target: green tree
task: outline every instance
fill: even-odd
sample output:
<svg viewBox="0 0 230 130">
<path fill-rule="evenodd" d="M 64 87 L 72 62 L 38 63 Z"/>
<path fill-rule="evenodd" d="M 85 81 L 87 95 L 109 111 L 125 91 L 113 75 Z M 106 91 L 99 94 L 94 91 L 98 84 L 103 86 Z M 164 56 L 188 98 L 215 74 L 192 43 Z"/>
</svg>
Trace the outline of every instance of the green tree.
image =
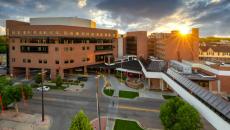
<svg viewBox="0 0 230 130">
<path fill-rule="evenodd" d="M 56 86 L 57 88 L 61 88 L 63 83 L 62 79 L 60 75 L 57 75 L 56 79 L 55 83 L 56 81 Z"/>
<path fill-rule="evenodd" d="M 181 99 L 177 97 L 166 101 L 166 103 L 162 104 L 160 108 L 160 118 L 165 130 L 198 130 L 202 129 L 202 125 L 199 113 L 195 110 L 192 106 L 185 102 Z"/>
<path fill-rule="evenodd" d="M 40 73 L 36 75 L 35 78 L 35 83 L 40 84 L 42 81 L 42 75 Z"/>
<path fill-rule="evenodd" d="M 93 128 L 88 118 L 85 114 L 83 110 L 80 110 L 73 118 L 71 124 L 71 126 L 69 130 L 93 130 Z"/>
</svg>

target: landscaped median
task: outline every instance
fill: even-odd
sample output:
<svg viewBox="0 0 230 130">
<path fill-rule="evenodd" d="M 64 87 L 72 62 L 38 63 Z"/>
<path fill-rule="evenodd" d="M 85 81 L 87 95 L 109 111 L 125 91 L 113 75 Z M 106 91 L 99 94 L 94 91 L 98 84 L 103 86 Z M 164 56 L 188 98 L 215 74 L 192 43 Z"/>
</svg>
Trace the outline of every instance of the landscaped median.
<svg viewBox="0 0 230 130">
<path fill-rule="evenodd" d="M 129 91 L 120 90 L 119 93 L 119 97 L 122 98 L 135 99 L 133 98 L 139 97 L 139 92 Z"/>
<path fill-rule="evenodd" d="M 113 96 L 114 93 L 114 89 L 108 88 L 109 89 L 105 88 L 104 87 L 103 91 L 105 95 L 109 96 Z"/>
<path fill-rule="evenodd" d="M 133 121 L 118 119 L 116 119 L 115 123 L 114 130 L 145 130 L 139 126 L 137 122 Z"/>
</svg>

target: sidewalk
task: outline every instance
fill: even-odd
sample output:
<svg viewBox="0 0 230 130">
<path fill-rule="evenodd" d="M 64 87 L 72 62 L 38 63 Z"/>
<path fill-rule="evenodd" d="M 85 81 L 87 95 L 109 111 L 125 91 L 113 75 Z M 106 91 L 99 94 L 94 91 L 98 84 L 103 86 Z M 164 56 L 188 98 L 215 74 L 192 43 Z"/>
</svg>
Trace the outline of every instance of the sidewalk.
<svg viewBox="0 0 230 130">
<path fill-rule="evenodd" d="M 52 121 L 51 117 L 47 116 L 45 116 L 45 120 L 43 123 L 41 120 L 41 115 L 39 114 L 34 114 L 34 115 L 23 113 L 17 113 L 13 111 L 5 111 L 5 112 L 0 114 L 0 129 L 7 130 L 49 130 L 50 126 L 51 128 Z"/>
<path fill-rule="evenodd" d="M 151 91 L 145 88 L 145 87 L 141 89 L 134 89 L 129 87 L 124 83 L 119 82 L 117 78 L 113 76 L 110 76 L 110 81 L 112 85 L 112 86 L 115 90 L 115 91 L 114 95 L 117 96 L 118 96 L 119 90 L 130 91 L 139 92 L 139 97 L 147 98 L 158 99 L 162 100 L 164 99 L 162 95 L 175 95 L 174 93 L 164 92 L 158 91 L 160 92 L 155 91 Z"/>
</svg>

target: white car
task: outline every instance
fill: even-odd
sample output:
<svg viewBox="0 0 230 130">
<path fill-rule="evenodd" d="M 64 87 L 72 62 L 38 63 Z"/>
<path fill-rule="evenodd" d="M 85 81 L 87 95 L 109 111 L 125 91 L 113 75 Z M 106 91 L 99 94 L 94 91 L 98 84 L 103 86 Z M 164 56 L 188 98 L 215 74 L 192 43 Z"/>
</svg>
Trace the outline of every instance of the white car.
<svg viewBox="0 0 230 130">
<path fill-rule="evenodd" d="M 50 87 L 44 86 L 43 87 L 43 91 L 49 91 L 50 89 Z M 42 91 L 42 87 L 38 87 L 37 90 L 38 91 Z"/>
</svg>

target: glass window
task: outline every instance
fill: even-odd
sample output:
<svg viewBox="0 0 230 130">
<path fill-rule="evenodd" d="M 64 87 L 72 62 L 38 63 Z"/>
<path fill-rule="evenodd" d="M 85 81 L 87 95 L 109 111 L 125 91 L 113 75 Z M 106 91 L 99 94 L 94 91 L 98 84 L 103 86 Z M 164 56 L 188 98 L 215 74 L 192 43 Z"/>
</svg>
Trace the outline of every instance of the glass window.
<svg viewBox="0 0 230 130">
<path fill-rule="evenodd" d="M 42 63 L 47 64 L 47 60 L 46 59 L 42 61 L 44 62 Z"/>
<path fill-rule="evenodd" d="M 59 48 L 57 47 L 55 47 L 55 51 L 59 51 Z"/>
<path fill-rule="evenodd" d="M 79 35 L 79 32 L 76 32 L 75 35 Z"/>
<path fill-rule="evenodd" d="M 16 47 L 12 46 L 12 50 L 15 50 L 15 48 Z"/>
<path fill-rule="evenodd" d="M 71 58 L 70 63 L 74 63 L 74 60 L 72 59 Z"/>
<path fill-rule="evenodd" d="M 31 63 L 31 60 L 29 59 L 26 61 L 29 63 Z"/>
<path fill-rule="evenodd" d="M 38 62 L 39 62 L 40 65 L 42 62 L 41 58 Z"/>
<path fill-rule="evenodd" d="M 59 60 L 56 60 L 55 63 L 58 64 L 59 64 Z"/>
<path fill-rule="evenodd" d="M 82 50 L 85 50 L 85 46 L 84 47 L 83 45 Z"/>
<path fill-rule="evenodd" d="M 23 59 L 23 63 L 26 63 L 26 59 Z"/>
<path fill-rule="evenodd" d="M 64 63 L 67 64 L 70 62 L 67 60 L 65 60 Z"/>
</svg>

